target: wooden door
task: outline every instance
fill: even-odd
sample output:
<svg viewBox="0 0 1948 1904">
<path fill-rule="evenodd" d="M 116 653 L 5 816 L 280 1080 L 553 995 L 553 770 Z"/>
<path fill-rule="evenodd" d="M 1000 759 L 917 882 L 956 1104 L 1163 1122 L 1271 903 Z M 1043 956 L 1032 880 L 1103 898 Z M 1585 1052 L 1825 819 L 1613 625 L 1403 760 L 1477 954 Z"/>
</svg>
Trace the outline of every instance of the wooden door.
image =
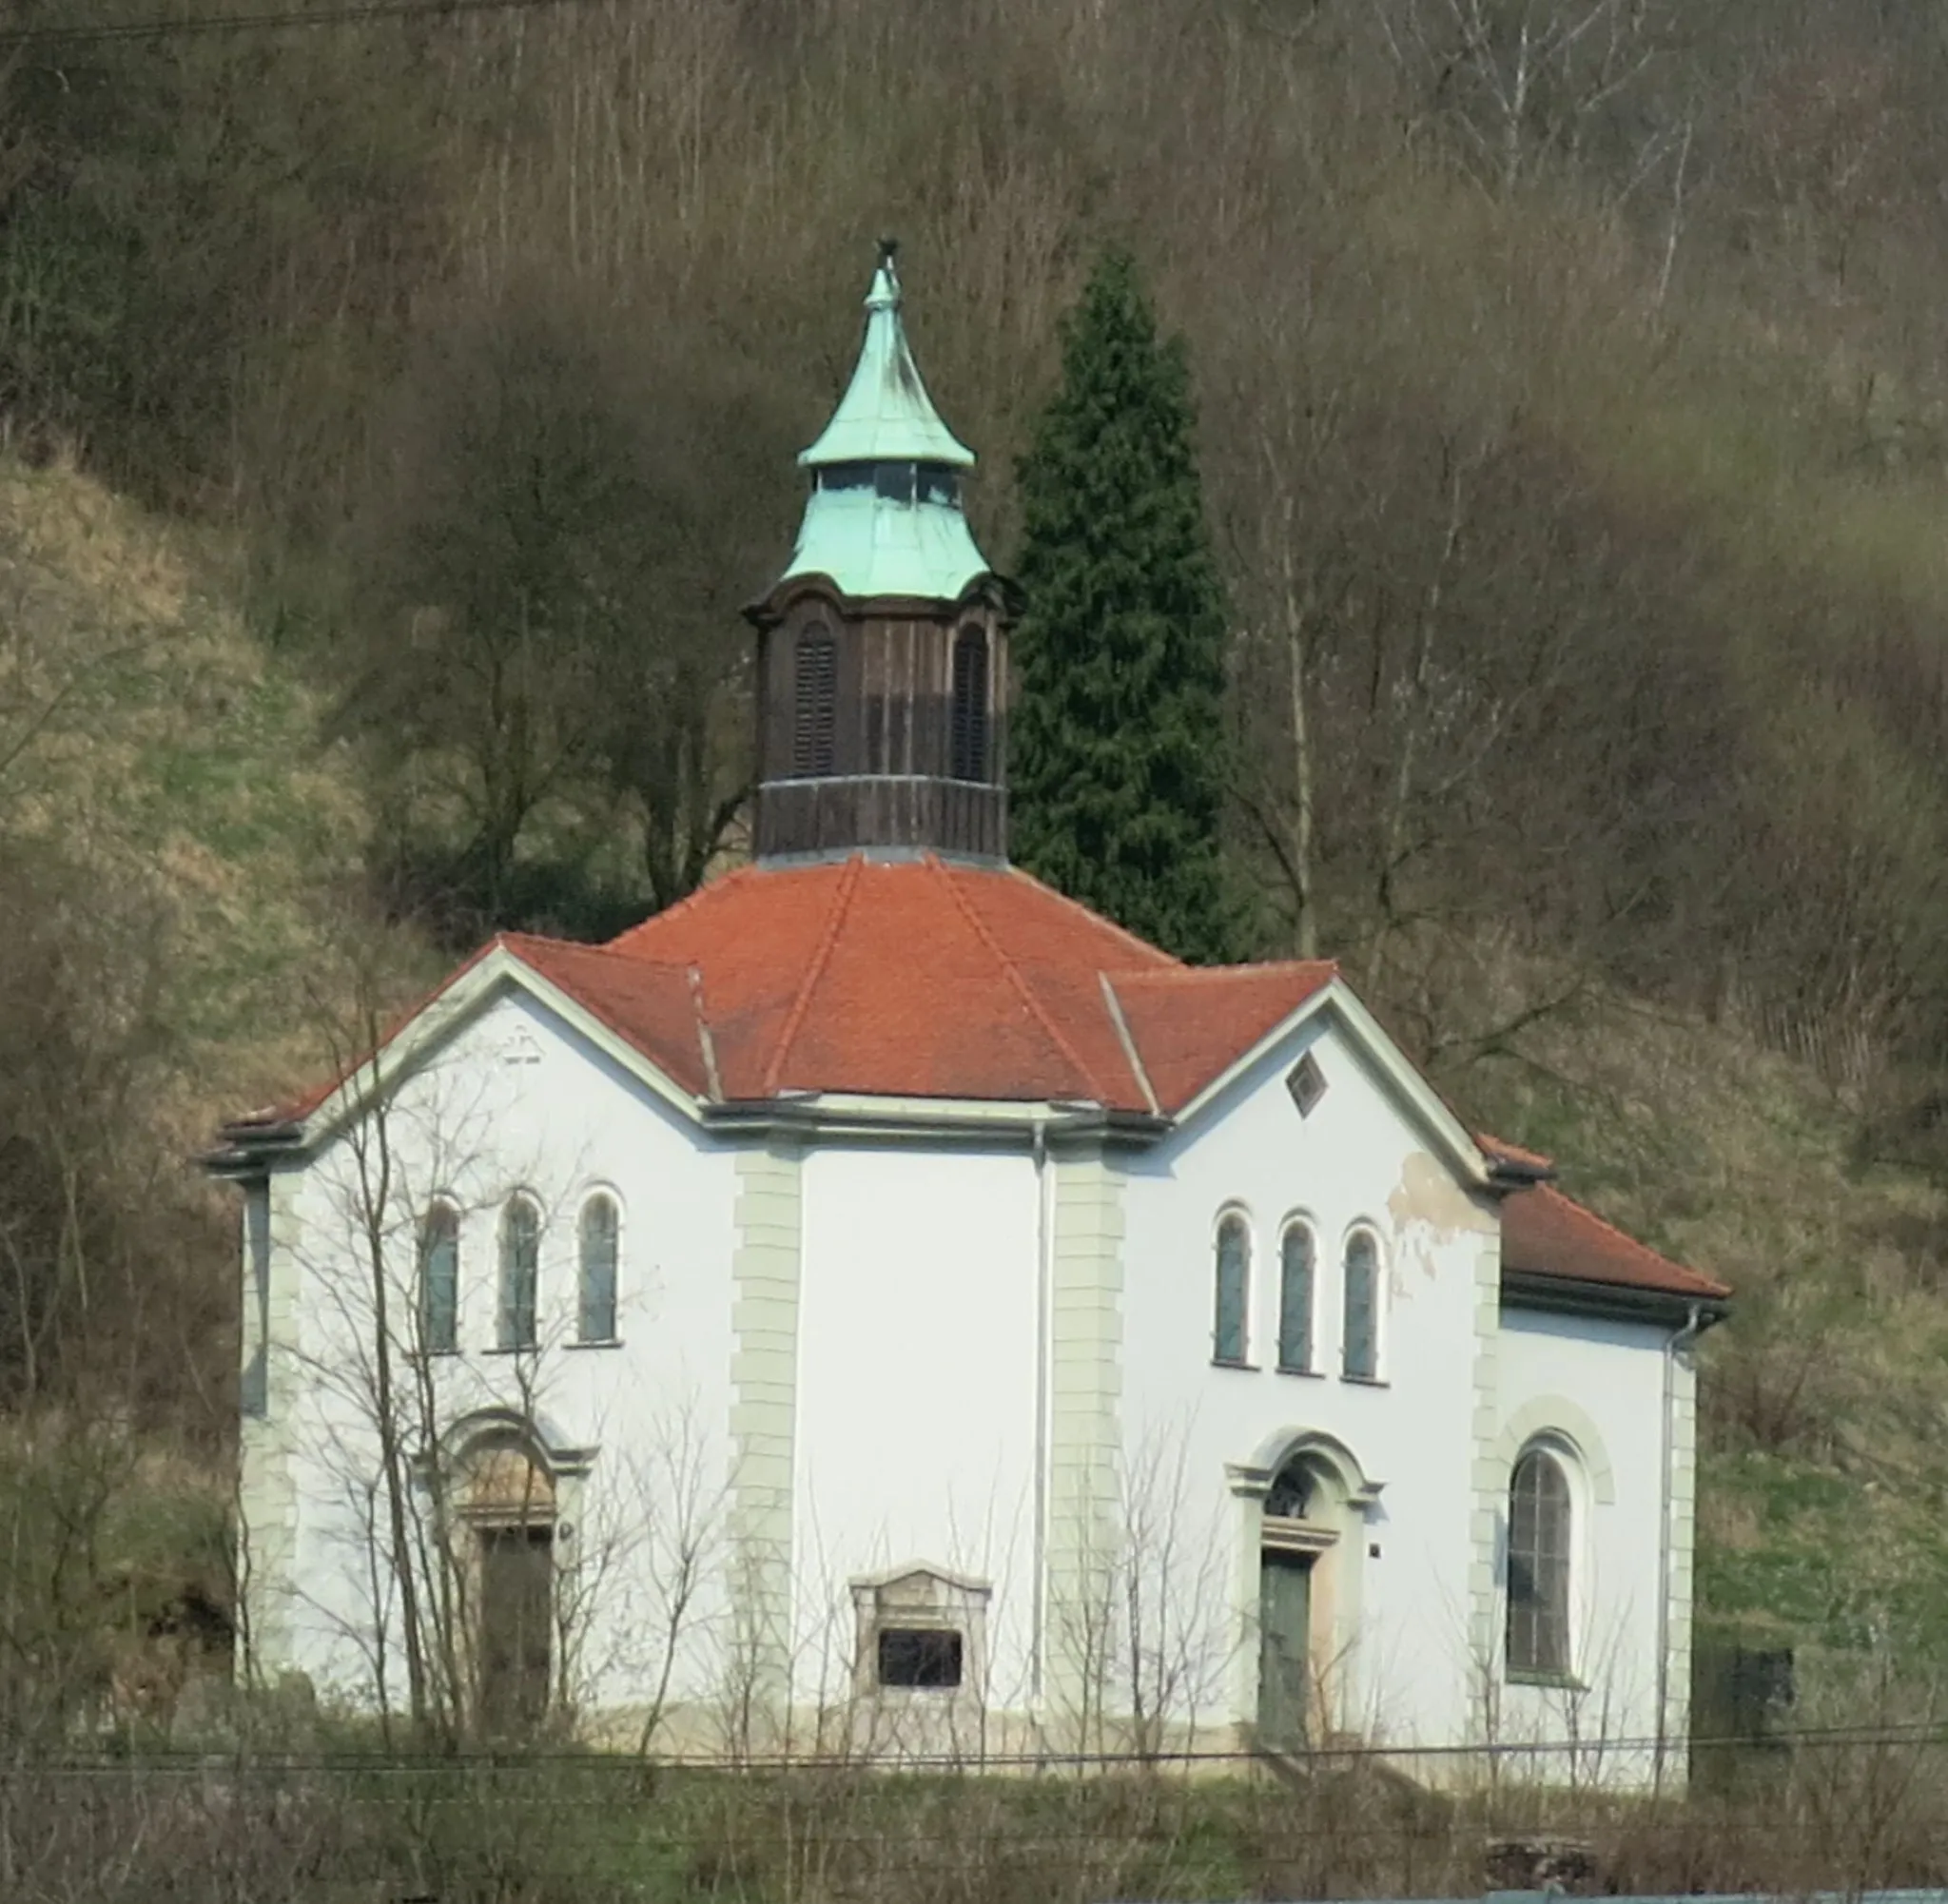
<svg viewBox="0 0 1948 1904">
<path fill-rule="evenodd" d="M 1305 1746 L 1311 1681 L 1310 1638 L 1312 1556 L 1267 1550 L 1261 1554 L 1260 1641 L 1257 1731 L 1259 1743 L 1273 1750 L 1293 1751 Z"/>
<path fill-rule="evenodd" d="M 506 1734 L 532 1731 L 547 1715 L 551 1683 L 554 1582 L 553 1528 L 544 1525 L 481 1529 L 480 1536 L 479 1700 L 482 1724 L 489 1732 Z"/>
</svg>

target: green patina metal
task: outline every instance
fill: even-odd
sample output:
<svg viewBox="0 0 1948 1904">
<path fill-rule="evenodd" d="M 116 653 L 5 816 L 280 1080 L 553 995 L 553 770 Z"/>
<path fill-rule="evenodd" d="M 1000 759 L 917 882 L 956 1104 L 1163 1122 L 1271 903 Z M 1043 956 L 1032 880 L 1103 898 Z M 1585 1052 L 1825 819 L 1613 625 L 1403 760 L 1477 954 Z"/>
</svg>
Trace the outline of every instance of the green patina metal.
<svg viewBox="0 0 1948 1904">
<path fill-rule="evenodd" d="M 954 600 L 990 569 L 969 532 L 959 498 L 962 475 L 977 458 L 942 422 L 914 363 L 901 319 L 901 293 L 889 247 L 883 255 L 867 295 L 865 340 L 850 382 L 826 429 L 798 460 L 814 477 L 793 554 L 780 581 L 823 574 L 848 597 L 891 596 Z"/>
</svg>

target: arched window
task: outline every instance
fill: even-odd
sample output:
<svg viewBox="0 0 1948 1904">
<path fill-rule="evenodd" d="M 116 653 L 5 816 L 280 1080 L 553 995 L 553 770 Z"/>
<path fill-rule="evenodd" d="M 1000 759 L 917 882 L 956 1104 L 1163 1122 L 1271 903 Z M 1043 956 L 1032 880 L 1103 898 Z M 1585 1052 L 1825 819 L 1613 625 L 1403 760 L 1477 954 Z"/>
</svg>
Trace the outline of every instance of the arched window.
<svg viewBox="0 0 1948 1904">
<path fill-rule="evenodd" d="M 1315 1254 L 1313 1233 L 1303 1222 L 1294 1222 L 1287 1227 L 1281 1239 L 1278 1365 L 1282 1370 L 1304 1373 L 1312 1370 Z"/>
<path fill-rule="evenodd" d="M 1266 1493 L 1262 1512 L 1269 1517 L 1298 1520 L 1306 1520 L 1316 1490 L 1315 1476 L 1302 1459 L 1292 1459 L 1280 1468 Z"/>
<path fill-rule="evenodd" d="M 988 646 L 985 631 L 977 627 L 964 629 L 955 640 L 952 660 L 952 691 L 950 735 L 950 775 L 954 779 L 984 783 L 988 777 Z"/>
<path fill-rule="evenodd" d="M 449 1205 L 436 1204 L 428 1213 L 421 1231 L 419 1266 L 421 1342 L 426 1352 L 451 1352 L 458 1349 L 458 1220 L 457 1212 Z"/>
<path fill-rule="evenodd" d="M 617 1332 L 617 1274 L 620 1211 L 614 1198 L 607 1193 L 597 1193 L 587 1200 L 582 1209 L 579 1229 L 579 1339 L 586 1344 L 614 1342 Z"/>
<path fill-rule="evenodd" d="M 1246 1362 L 1249 1270 L 1249 1232 L 1243 1215 L 1234 1212 L 1221 1217 L 1216 1237 L 1214 1360 L 1222 1364 L 1242 1365 Z"/>
<path fill-rule="evenodd" d="M 1568 1675 L 1570 1664 L 1569 1632 L 1572 1507 L 1569 1483 L 1561 1461 L 1546 1447 L 1533 1447 L 1522 1453 L 1513 1469 L 1509 1499 L 1507 1623 L 1507 1662 L 1512 1674 L 1555 1677 Z"/>
<path fill-rule="evenodd" d="M 1342 1373 L 1355 1379 L 1374 1380 L 1378 1368 L 1379 1297 L 1378 1249 L 1371 1231 L 1355 1230 L 1346 1242 L 1344 1261 L 1344 1295 Z"/>
<path fill-rule="evenodd" d="M 537 1345 L 537 1304 L 540 1226 L 538 1211 L 527 1198 L 516 1196 L 506 1205 L 501 1221 L 497 1344 L 501 1350 L 530 1349 Z"/>
<path fill-rule="evenodd" d="M 813 624 L 799 633 L 795 646 L 795 661 L 792 768 L 795 775 L 808 777 L 830 775 L 834 769 L 837 651 L 834 638 L 823 625 Z"/>
</svg>

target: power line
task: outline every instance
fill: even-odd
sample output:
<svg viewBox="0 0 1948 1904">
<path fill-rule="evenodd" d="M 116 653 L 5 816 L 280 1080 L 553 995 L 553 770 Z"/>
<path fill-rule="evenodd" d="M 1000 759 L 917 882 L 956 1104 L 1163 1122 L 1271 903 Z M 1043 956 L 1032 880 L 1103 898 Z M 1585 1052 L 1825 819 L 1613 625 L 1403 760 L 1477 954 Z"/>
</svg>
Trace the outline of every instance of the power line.
<svg viewBox="0 0 1948 1904">
<path fill-rule="evenodd" d="M 360 4 L 313 9 L 165 18 L 91 25 L 29 27 L 0 32 L 0 51 L 115 42 L 145 42 L 171 38 L 339 26 L 414 18 L 440 18 L 521 11 L 543 11 L 597 4 L 600 0 L 361 0 Z"/>
<path fill-rule="evenodd" d="M 1114 1752 L 911 1753 L 900 1752 L 726 1758 L 697 1754 L 649 1755 L 554 1748 L 526 1752 L 464 1752 L 426 1756 L 325 1752 L 245 1755 L 170 1748 L 127 1757 L 58 1754 L 27 1760 L 17 1769 L 29 1774 L 60 1776 L 173 1771 L 262 1776 L 283 1772 L 336 1772 L 382 1777 L 429 1773 L 450 1776 L 525 1771 L 542 1765 L 570 1766 L 600 1777 L 665 1772 L 726 1777 L 853 1772 L 877 1778 L 894 1772 L 1166 1769 L 1174 1765 L 1262 1764 L 1279 1757 L 1295 1769 L 1362 1760 L 1392 1760 L 1460 1757 L 1488 1758 L 1578 1758 L 1593 1762 L 1619 1756 L 1645 1757 L 1660 1748 L 1673 1754 L 1787 1747 L 1817 1750 L 1901 1746 L 1919 1749 L 1948 1747 L 1948 1722 L 1937 1719 L 1896 1723 L 1812 1726 L 1684 1739 L 1651 1735 L 1412 1744 L 1362 1743 L 1322 1747 L 1287 1757 L 1239 1747 Z M 16 1772 L 0 1768 L 0 1784 Z"/>
</svg>

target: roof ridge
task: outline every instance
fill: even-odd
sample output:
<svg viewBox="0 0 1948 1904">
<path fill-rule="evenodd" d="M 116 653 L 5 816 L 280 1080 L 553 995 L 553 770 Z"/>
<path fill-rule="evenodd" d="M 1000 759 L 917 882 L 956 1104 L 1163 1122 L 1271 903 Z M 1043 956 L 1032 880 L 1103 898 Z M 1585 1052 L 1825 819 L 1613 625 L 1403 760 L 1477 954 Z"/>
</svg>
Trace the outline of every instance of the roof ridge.
<svg viewBox="0 0 1948 1904">
<path fill-rule="evenodd" d="M 1243 962 L 1218 965 L 1193 965 L 1180 962 L 1172 966 L 1125 967 L 1104 968 L 1124 979 L 1197 979 L 1280 973 L 1300 970 L 1328 973 L 1336 979 L 1342 975 L 1337 960 L 1321 959 L 1306 960 L 1291 959 Z"/>
<path fill-rule="evenodd" d="M 1101 1101 L 1109 1101 L 1089 1065 L 1080 1056 L 1037 996 L 1012 957 L 1004 950 L 936 854 L 924 855 L 924 862 L 941 881 L 974 933 L 1001 967 L 1006 979 L 1056 1048 L 1071 1062 L 1080 1077 L 1096 1089 Z"/>
<path fill-rule="evenodd" d="M 497 942 L 518 957 L 522 944 L 544 947 L 550 950 L 614 960 L 643 971 L 661 970 L 682 974 L 693 964 L 693 961 L 664 957 L 641 957 L 617 949 L 613 942 L 598 943 L 530 934 L 506 933 L 497 936 Z"/>
<path fill-rule="evenodd" d="M 775 1097 L 786 1059 L 809 1007 L 809 1000 L 829 960 L 859 879 L 864 858 L 856 855 L 848 858 L 842 872 L 830 913 L 785 1023 L 763 1080 L 762 1095 L 767 1098 Z"/>
<path fill-rule="evenodd" d="M 1019 866 L 1009 863 L 1003 870 L 1006 876 L 1035 887 L 1063 905 L 1146 953 L 1166 966 L 1192 969 L 1187 963 L 1097 911 Z"/>
<path fill-rule="evenodd" d="M 756 868 L 750 862 L 731 868 L 715 879 L 706 880 L 669 906 L 654 911 L 594 949 L 606 951 L 615 950 L 652 926 L 670 920 L 700 904 L 706 898 L 713 896 L 755 872 Z M 624 951 L 620 956 L 633 956 Z M 555 942 L 575 943 L 583 942 Z"/>
<path fill-rule="evenodd" d="M 1607 1234 L 1639 1253 L 1653 1258 L 1666 1268 L 1724 1290 L 1729 1288 L 1718 1279 L 1692 1266 L 1679 1262 L 1620 1228 L 1589 1206 L 1571 1196 L 1555 1183 L 1543 1182 L 1530 1186 L 1530 1191 L 1566 1205 L 1591 1222 Z"/>
</svg>

